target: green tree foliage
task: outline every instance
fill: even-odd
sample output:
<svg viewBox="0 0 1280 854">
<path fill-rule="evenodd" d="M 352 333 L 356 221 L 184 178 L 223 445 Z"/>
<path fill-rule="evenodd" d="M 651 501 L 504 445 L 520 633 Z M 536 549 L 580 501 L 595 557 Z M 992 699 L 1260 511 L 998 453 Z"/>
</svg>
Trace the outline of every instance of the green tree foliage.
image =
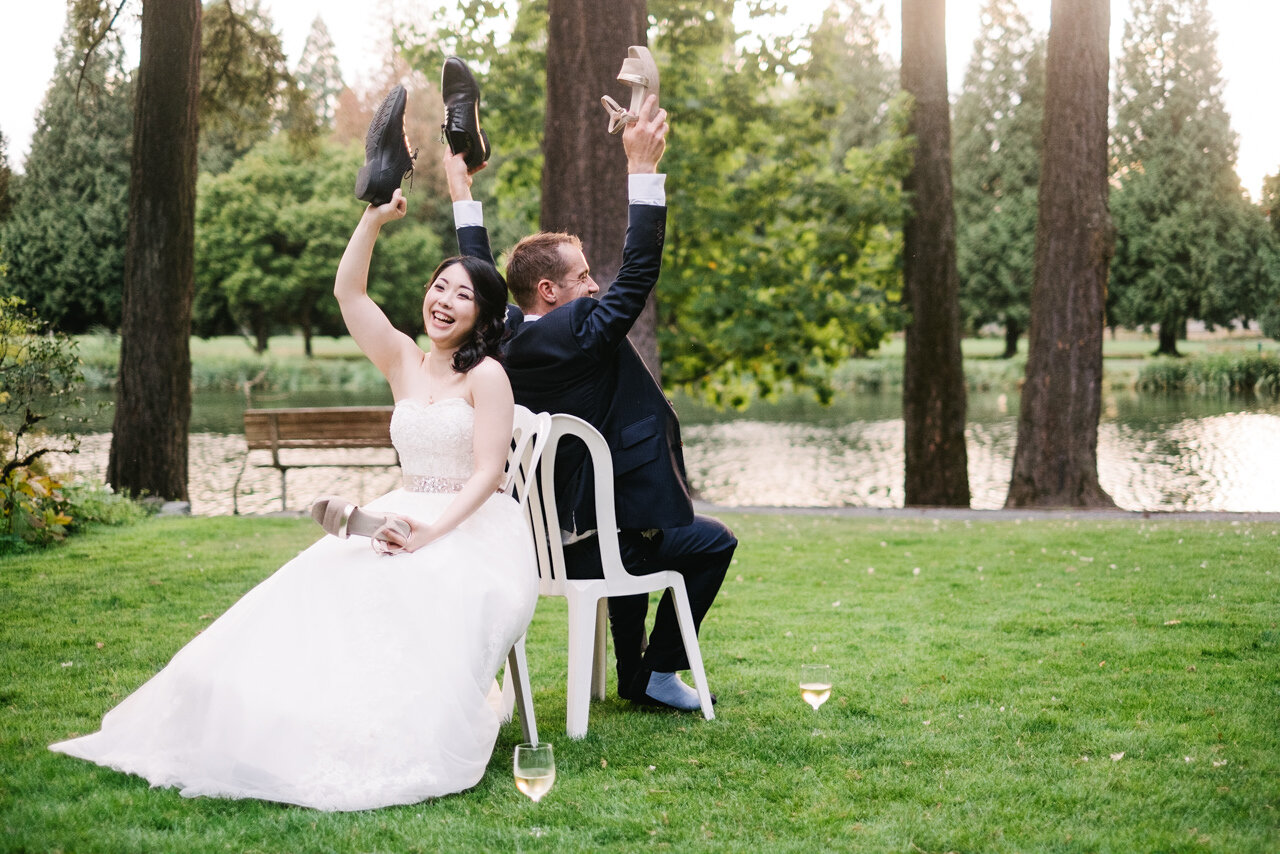
<svg viewBox="0 0 1280 854">
<path fill-rule="evenodd" d="M 0 224 L 7 220 L 12 208 L 13 176 L 7 153 L 8 140 L 0 129 Z"/>
<path fill-rule="evenodd" d="M 877 63 L 882 56 L 859 28 L 867 15 L 827 16 L 812 41 L 811 66 L 798 62 L 797 45 L 782 39 L 744 49 L 732 24 L 733 2 L 651 2 L 665 106 L 680 122 L 664 162 L 670 175 L 667 252 L 659 291 L 660 349 L 664 357 L 664 380 L 703 393 L 720 404 L 743 405 L 753 394 L 771 395 L 785 385 L 812 388 L 822 399 L 828 397 L 827 368 L 850 357 L 876 349 L 886 333 L 900 324 L 901 180 L 909 165 L 902 104 L 884 116 L 884 127 L 857 125 L 855 111 L 844 114 L 850 132 L 844 144 L 823 119 L 832 115 L 831 93 L 846 68 Z M 884 139 L 871 148 L 845 147 L 855 128 L 864 139 Z M 788 88 L 784 76 L 793 70 L 799 82 Z M 876 111 L 860 105 L 864 119 Z"/>
<path fill-rule="evenodd" d="M 72 428 L 81 422 L 75 413 L 82 403 L 78 396 L 83 384 L 74 340 L 65 334 L 53 332 L 18 297 L 0 297 L 0 434 L 6 447 L 0 462 L 0 481 L 16 469 L 30 467 L 47 454 L 57 450 L 74 450 L 76 446 Z"/>
<path fill-rule="evenodd" d="M 52 452 L 74 453 L 80 444 L 76 433 L 84 425 L 81 363 L 74 338 L 52 331 L 16 297 L 0 297 L 0 445 L 5 449 L 0 452 L 0 554 L 60 541 L 76 526 L 93 521 L 117 523 L 140 518 L 141 508 L 100 486 L 84 482 L 68 485 L 49 471 L 44 458 Z"/>
<path fill-rule="evenodd" d="M 1262 233 L 1255 227 L 1240 228 L 1252 217 L 1235 172 L 1237 139 L 1222 101 L 1223 84 L 1213 25 L 1206 0 L 1135 0 L 1126 25 L 1114 96 L 1116 116 L 1113 151 L 1118 185 L 1111 202 L 1118 240 L 1111 270 L 1110 311 L 1123 325 L 1160 325 L 1159 353 L 1177 355 L 1176 339 L 1188 319 L 1198 318 L 1213 326 L 1254 314 L 1252 287 L 1268 274 L 1258 245 L 1241 245 Z"/>
<path fill-rule="evenodd" d="M 662 104 L 673 116 L 672 138 L 663 161 L 670 209 L 663 277 L 658 288 L 660 346 L 664 383 L 703 393 L 722 404 L 743 405 L 752 395 L 776 393 L 785 383 L 827 395 L 829 366 L 877 347 L 889 330 L 900 327 L 901 179 L 909 165 L 903 104 L 886 99 L 895 75 L 877 41 L 887 27 L 864 3 L 844 0 L 810 36 L 767 38 L 748 43 L 732 24 L 735 10 L 759 14 L 767 4 L 745 0 L 649 0 L 649 42 L 662 73 Z M 443 56 L 454 53 L 466 59 L 482 81 L 485 123 L 496 154 L 475 188 L 486 201 L 486 219 L 499 249 L 537 228 L 545 77 L 545 0 L 528 0 L 515 8 L 484 0 L 463 0 L 427 30 L 410 30 L 404 52 L 423 73 L 437 73 Z M 847 97 L 836 89 L 861 80 Z"/>
<path fill-rule="evenodd" d="M 1005 359 L 1016 355 L 1018 336 L 1027 329 L 1034 262 L 1044 94 L 1044 38 L 1035 34 L 1014 0 L 988 0 L 981 11 L 981 27 L 954 111 L 953 168 L 957 231 L 957 261 L 961 285 L 961 307 L 968 326 L 975 330 L 991 322 L 1005 327 Z"/>
<path fill-rule="evenodd" d="M 1267 283 L 1257 290 L 1260 302 L 1257 313 L 1263 333 L 1272 339 L 1280 339 L 1280 174 L 1265 177 L 1257 211 L 1265 222 L 1269 233 L 1268 239 L 1259 241 L 1265 248 L 1265 263 L 1270 272 Z"/>
<path fill-rule="evenodd" d="M 205 7 L 202 21 L 199 117 L 200 123 L 199 170 L 216 174 L 226 170 L 256 144 L 268 138 L 276 128 L 287 125 L 298 140 L 310 141 L 317 122 L 310 112 L 308 98 L 288 70 L 286 53 L 267 13 L 262 10 L 259 0 L 216 0 Z"/>
<path fill-rule="evenodd" d="M 334 43 L 325 22 L 318 15 L 313 22 L 294 74 L 296 82 L 321 128 L 332 130 L 338 98 L 343 89 L 344 85 Z"/>
<path fill-rule="evenodd" d="M 17 297 L 0 297 L 0 440 L 6 448 L 0 458 L 0 553 L 9 551 L 22 543 L 45 543 L 62 538 L 71 520 L 59 483 L 42 470 L 41 458 L 54 451 L 75 451 L 78 443 L 71 426 L 78 422 L 74 412 L 82 403 L 77 395 L 83 382 L 73 340 L 63 334 L 52 333 Z"/>
<path fill-rule="evenodd" d="M 819 23 L 809 35 L 811 58 L 799 72 L 811 85 L 809 99 L 832 129 L 833 163 L 839 163 L 850 148 L 872 146 L 892 137 L 895 125 L 889 119 L 892 102 L 899 89 L 897 64 L 883 49 L 890 27 L 882 6 L 871 8 L 860 0 L 837 0 L 826 8 Z"/>
<path fill-rule="evenodd" d="M 404 34 L 403 55 L 416 70 L 438 81 L 443 59 L 451 54 L 463 58 L 480 80 L 482 89 L 482 123 L 493 145 L 493 157 L 474 187 L 478 197 L 485 201 L 485 219 L 496 252 L 538 229 L 543 156 L 541 147 L 545 110 L 547 15 L 547 0 L 523 0 L 517 4 L 485 0 L 458 0 L 457 6 L 439 5 L 429 28 L 409 27 Z"/>
<path fill-rule="evenodd" d="M 343 329 L 332 294 L 334 272 L 359 215 L 360 205 L 351 197 L 350 180 L 363 161 L 363 148 L 322 143 L 313 155 L 302 156 L 279 136 L 259 145 L 222 175 L 202 175 L 198 195 L 195 330 L 202 335 L 222 333 L 225 317 L 252 339 L 257 352 L 265 352 L 270 334 L 293 328 L 301 328 L 309 355 L 311 338 L 316 333 L 340 334 Z M 374 253 L 369 290 L 396 326 L 412 336 L 421 331 L 422 286 L 441 253 L 439 240 L 426 226 L 407 220 L 390 229 Z"/>
<path fill-rule="evenodd" d="M 80 333 L 96 326 L 119 327 L 127 230 L 129 172 L 133 116 L 133 85 L 123 66 L 124 52 L 118 35 L 108 31 L 85 62 L 83 30 L 70 15 L 58 46 L 56 70 L 38 114 L 22 180 L 15 183 L 10 216 L 0 227 L 0 246 L 9 271 L 0 292 L 21 297 L 44 321 L 65 332 Z M 91 23 L 105 27 L 105 11 Z"/>
<path fill-rule="evenodd" d="M 1273 231 L 1280 237 L 1280 174 L 1276 174 L 1265 177 L 1259 204 Z"/>
</svg>

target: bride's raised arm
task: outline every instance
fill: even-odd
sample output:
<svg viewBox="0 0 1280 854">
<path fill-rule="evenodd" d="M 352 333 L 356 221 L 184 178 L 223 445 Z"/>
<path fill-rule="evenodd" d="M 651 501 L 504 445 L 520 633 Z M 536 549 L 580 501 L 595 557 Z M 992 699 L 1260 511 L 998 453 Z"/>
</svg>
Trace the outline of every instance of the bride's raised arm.
<svg viewBox="0 0 1280 854">
<path fill-rule="evenodd" d="M 366 208 L 342 256 L 335 279 L 334 292 L 348 331 L 357 345 L 391 383 L 394 391 L 396 384 L 394 377 L 405 360 L 419 360 L 421 352 L 413 340 L 393 326 L 380 308 L 367 294 L 368 274 L 372 252 L 381 228 L 386 223 L 404 217 L 408 204 L 398 188 L 388 204 Z"/>
</svg>

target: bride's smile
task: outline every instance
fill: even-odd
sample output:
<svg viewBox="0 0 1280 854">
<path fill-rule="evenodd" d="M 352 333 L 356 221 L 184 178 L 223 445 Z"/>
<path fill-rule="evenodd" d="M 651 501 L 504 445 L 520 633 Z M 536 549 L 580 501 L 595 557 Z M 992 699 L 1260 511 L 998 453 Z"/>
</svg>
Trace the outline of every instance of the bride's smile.
<svg viewBox="0 0 1280 854">
<path fill-rule="evenodd" d="M 434 344 L 455 344 L 464 341 L 474 327 L 476 318 L 476 307 L 474 290 L 470 277 L 462 266 L 456 264 L 445 269 L 428 285 L 424 301 L 424 319 L 427 335 Z"/>
</svg>

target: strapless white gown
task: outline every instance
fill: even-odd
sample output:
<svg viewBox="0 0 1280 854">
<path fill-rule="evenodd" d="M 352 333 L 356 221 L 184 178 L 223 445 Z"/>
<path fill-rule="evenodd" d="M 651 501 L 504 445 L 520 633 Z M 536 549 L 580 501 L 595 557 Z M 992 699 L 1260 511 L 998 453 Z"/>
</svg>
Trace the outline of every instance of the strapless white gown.
<svg viewBox="0 0 1280 854">
<path fill-rule="evenodd" d="M 416 553 L 386 557 L 374 553 L 367 538 L 323 537 L 252 590 L 173 657 L 169 664 L 103 718 L 100 732 L 51 745 L 51 749 L 149 779 L 152 785 L 180 787 L 182 795 L 264 799 L 329 810 L 356 810 L 409 803 L 470 788 L 482 778 L 501 722 L 488 694 L 506 653 L 527 628 L 537 597 L 534 547 L 516 501 L 497 493 L 457 529 Z M 455 398 L 429 405 L 407 400 L 396 405 L 390 430 L 405 472 L 427 480 L 464 478 L 472 472 L 473 409 Z M 431 521 L 455 496 L 400 490 L 385 495 L 367 506 Z"/>
</svg>

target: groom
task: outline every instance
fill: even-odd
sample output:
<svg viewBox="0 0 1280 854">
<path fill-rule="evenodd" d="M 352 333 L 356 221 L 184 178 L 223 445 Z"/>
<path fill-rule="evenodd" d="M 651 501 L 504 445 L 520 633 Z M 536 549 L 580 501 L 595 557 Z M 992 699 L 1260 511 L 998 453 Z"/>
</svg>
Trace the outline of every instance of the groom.
<svg viewBox="0 0 1280 854">
<path fill-rule="evenodd" d="M 624 566 L 635 575 L 673 569 L 683 575 L 697 628 L 720 588 L 738 541 L 723 522 L 694 514 L 684 465 L 677 416 L 627 337 L 659 277 L 665 230 L 665 175 L 656 172 L 666 144 L 667 116 L 652 94 L 622 136 L 629 172 L 629 221 L 620 271 L 602 298 L 576 236 L 562 233 L 538 233 L 522 239 L 509 253 L 505 276 L 520 310 L 509 309 L 510 334 L 504 360 L 517 402 L 535 411 L 566 412 L 581 417 L 603 433 L 612 454 L 619 539 Z M 661 601 L 647 645 L 644 634 L 648 595 L 610 598 L 609 613 L 617 660 L 619 696 L 639 704 L 694 710 L 700 708 L 696 691 L 678 676 L 689 667 L 669 590 Z M 599 576 L 591 466 L 580 445 L 563 457 L 555 475 L 569 575 Z M 470 177 L 462 154 L 445 158 L 461 253 L 493 260 L 479 204 L 471 199 Z"/>
</svg>

